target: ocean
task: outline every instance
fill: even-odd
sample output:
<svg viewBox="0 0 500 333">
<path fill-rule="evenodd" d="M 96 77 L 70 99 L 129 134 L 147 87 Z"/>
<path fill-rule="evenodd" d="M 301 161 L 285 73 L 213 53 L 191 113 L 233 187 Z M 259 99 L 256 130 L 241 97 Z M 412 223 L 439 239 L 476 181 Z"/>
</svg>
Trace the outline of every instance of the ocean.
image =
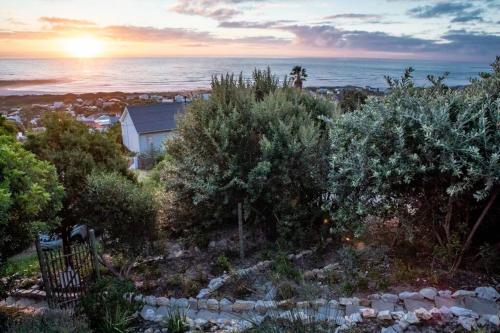
<svg viewBox="0 0 500 333">
<path fill-rule="evenodd" d="M 415 70 L 414 75 L 415 81 L 419 86 L 428 84 L 425 77 L 429 74 L 440 75 L 446 71 L 450 73 L 446 83 L 451 86 L 466 85 L 471 77 L 476 77 L 479 72 L 489 70 L 488 63 L 461 62 L 418 60 L 369 59 L 335 58 L 330 59 L 320 58 L 207 58 L 184 57 L 180 58 L 127 58 L 65 59 L 0 59 L 0 81 L 31 80 L 41 80 L 52 79 L 56 81 L 42 84 L 24 84 L 0 87 L 0 95 L 21 94 L 107 92 L 111 91 L 134 92 L 159 92 L 191 90 L 210 87 L 211 76 L 229 73 L 243 73 L 247 79 L 254 68 L 264 69 L 268 66 L 281 78 L 288 74 L 293 66 L 300 65 L 307 69 L 308 76 L 305 86 L 316 87 L 353 85 L 362 87 L 369 86 L 383 89 L 387 87 L 384 75 L 400 77 L 406 67 L 412 66 Z"/>
</svg>

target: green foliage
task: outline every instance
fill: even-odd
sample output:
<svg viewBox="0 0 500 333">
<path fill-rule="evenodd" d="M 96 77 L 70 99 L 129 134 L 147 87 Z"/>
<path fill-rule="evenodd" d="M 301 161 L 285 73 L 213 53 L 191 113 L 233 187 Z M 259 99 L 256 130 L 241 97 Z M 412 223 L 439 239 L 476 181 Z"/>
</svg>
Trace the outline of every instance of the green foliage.
<svg viewBox="0 0 500 333">
<path fill-rule="evenodd" d="M 165 320 L 164 321 L 163 326 L 167 328 L 169 333 L 183 333 L 188 331 L 189 330 L 189 326 L 187 323 L 187 318 L 185 314 L 181 312 L 178 308 L 174 308 L 169 311 Z"/>
<path fill-rule="evenodd" d="M 224 255 L 220 255 L 217 259 L 216 266 L 223 272 L 229 272 L 232 270 L 232 266 L 228 258 Z"/>
<path fill-rule="evenodd" d="M 246 221 L 262 228 L 271 237 L 277 237 L 279 228 L 282 235 L 301 235 L 290 231 L 300 229 L 307 230 L 315 228 L 316 214 L 320 213 L 321 196 L 324 192 L 328 165 L 326 158 L 328 150 L 325 126 L 318 116 L 333 116 L 333 105 L 300 92 L 278 87 L 278 83 L 269 70 L 265 72 L 254 72 L 254 83 L 245 83 L 241 75 L 237 80 L 232 76 L 214 78 L 212 85 L 212 97 L 207 101 L 198 100 L 193 102 L 184 118 L 178 121 L 178 137 L 168 144 L 167 151 L 169 162 L 161 164 L 160 177 L 171 196 L 164 202 L 167 224 L 171 229 L 202 232 L 209 227 L 226 223 L 234 223 L 236 204 L 243 201 Z"/>
<path fill-rule="evenodd" d="M 86 186 L 80 197 L 78 205 L 75 209 L 81 217 L 81 221 L 94 228 L 103 232 L 102 243 L 104 250 L 123 257 L 125 262 L 132 263 L 140 255 L 145 253 L 156 235 L 156 204 L 152 193 L 138 184 L 117 173 L 103 173 L 95 171 L 86 178 Z M 127 264 L 124 264 L 123 269 L 128 270 Z M 123 271 L 124 276 L 128 275 L 128 271 Z"/>
<path fill-rule="evenodd" d="M 61 201 L 63 194 L 63 189 L 58 181 L 55 169 L 50 163 L 38 160 L 36 156 L 26 150 L 10 136 L 0 135 L 0 236 L 0 263 L 6 257 L 25 249 L 33 240 L 37 233 L 58 224 L 56 216 L 61 207 Z"/>
<path fill-rule="evenodd" d="M 27 149 L 35 153 L 39 158 L 50 162 L 55 165 L 59 178 L 65 189 L 65 195 L 63 203 L 63 209 L 60 214 L 63 225 L 66 229 L 72 225 L 80 222 L 82 216 L 76 214 L 77 210 L 73 209 L 85 189 L 87 176 L 94 170 L 115 172 L 129 176 L 127 168 L 127 162 L 121 152 L 119 144 L 105 134 L 90 131 L 88 127 L 63 113 L 48 113 L 42 119 L 42 125 L 47 129 L 42 132 L 29 134 L 26 144 Z"/>
<path fill-rule="evenodd" d="M 330 131 L 332 152 L 331 157 L 330 188 L 333 200 L 331 204 L 332 214 L 335 224 L 333 231 L 351 230 L 357 232 L 363 229 L 366 217 L 372 215 L 389 218 L 397 217 L 406 231 L 408 241 L 418 241 L 423 236 L 433 235 L 440 246 L 454 246 L 453 237 L 459 237 L 461 245 L 488 201 L 498 190 L 500 174 L 500 98 L 500 72 L 497 67 L 487 79 L 475 80 L 465 89 L 445 89 L 440 78 L 430 89 L 415 88 L 411 77 L 412 69 L 407 70 L 401 80 L 389 79 L 391 93 L 383 99 L 368 99 L 362 110 L 349 113 L 331 121 Z M 496 217 L 489 214 L 489 220 L 494 221 Z"/>
<path fill-rule="evenodd" d="M 134 318 L 134 314 L 138 309 L 140 305 L 133 301 L 129 301 L 123 298 L 125 293 L 129 293 L 134 291 L 133 284 L 128 281 L 124 281 L 113 278 L 106 277 L 101 279 L 92 286 L 89 291 L 81 300 L 77 309 L 77 313 L 85 315 L 89 320 L 91 328 L 96 332 L 109 333 L 124 332 L 131 324 Z"/>
<path fill-rule="evenodd" d="M 272 266 L 272 270 L 275 275 L 274 279 L 279 280 L 285 277 L 293 280 L 298 281 L 302 279 L 302 275 L 300 271 L 295 267 L 292 261 L 288 258 L 286 252 L 278 251 L 273 261 Z"/>
<path fill-rule="evenodd" d="M 39 268 L 39 263 L 38 258 L 36 253 L 33 253 L 27 256 L 9 258 L 6 262 L 4 269 L 2 273 L 7 276 L 12 276 L 10 275 L 16 274 L 21 277 L 30 277 L 38 275 L 40 271 Z"/>
<path fill-rule="evenodd" d="M 344 91 L 340 100 L 340 106 L 344 113 L 345 112 L 351 112 L 355 110 L 359 110 L 361 106 L 365 103 L 368 96 L 363 91 L 355 90 L 346 90 L 348 91 Z"/>
<path fill-rule="evenodd" d="M 269 316 L 260 324 L 255 323 L 253 328 L 246 331 L 248 333 L 286 333 L 290 332 L 297 333 L 323 333 L 335 331 L 335 324 L 324 320 L 318 320 L 319 315 L 318 311 L 313 309 L 306 312 L 298 309 L 291 309 L 284 318 L 274 314 Z M 326 313 L 327 317 L 330 314 Z"/>
<path fill-rule="evenodd" d="M 16 123 L 6 119 L 3 115 L 0 115 L 0 135 L 15 136 L 18 130 Z"/>
</svg>

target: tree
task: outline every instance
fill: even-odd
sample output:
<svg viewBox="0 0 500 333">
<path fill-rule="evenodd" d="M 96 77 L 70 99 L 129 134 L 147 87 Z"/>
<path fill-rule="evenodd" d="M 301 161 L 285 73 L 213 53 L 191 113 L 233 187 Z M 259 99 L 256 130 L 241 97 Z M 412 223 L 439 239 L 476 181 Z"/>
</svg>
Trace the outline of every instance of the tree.
<svg viewBox="0 0 500 333">
<path fill-rule="evenodd" d="M 270 238 L 275 238 L 279 235 L 293 235 L 298 238 L 306 234 L 305 230 L 314 229 L 321 216 L 321 197 L 324 192 L 328 165 L 326 158 L 328 150 L 325 125 L 318 117 L 323 116 L 333 116 L 333 105 L 325 101 L 316 99 L 299 91 L 278 87 L 278 82 L 268 71 L 253 76 L 258 79 L 251 83 L 243 83 L 242 77 L 226 76 L 212 81 L 212 96 L 209 101 L 194 101 L 184 118 L 178 120 L 178 137 L 167 145 L 167 157 L 160 165 L 160 175 L 167 191 L 164 210 L 169 227 L 175 231 L 202 232 L 208 228 L 235 222 L 237 203 L 242 202 L 248 223 L 263 229 Z M 295 234 L 287 231 L 302 231 Z"/>
<path fill-rule="evenodd" d="M 65 195 L 63 201 L 63 208 L 59 214 L 65 250 L 69 252 L 69 232 L 71 227 L 82 219 L 74 208 L 80 199 L 81 195 L 85 188 L 87 176 L 94 170 L 111 171 L 117 172 L 123 175 L 128 175 L 127 162 L 120 150 L 120 145 L 103 134 L 90 131 L 88 127 L 80 123 L 73 118 L 63 113 L 49 113 L 44 116 L 42 123 L 46 130 L 42 132 L 29 134 L 26 144 L 26 148 L 36 154 L 40 159 L 48 161 L 55 165 L 59 178 L 65 189 Z"/>
<path fill-rule="evenodd" d="M 407 70 L 401 80 L 389 79 L 391 91 L 384 99 L 370 99 L 359 111 L 351 112 L 331 122 L 331 157 L 330 190 L 333 194 L 332 215 L 338 230 L 363 230 L 365 218 L 370 215 L 385 217 L 397 217 L 409 231 L 409 241 L 434 240 L 440 253 L 451 261 L 453 270 L 458 267 L 480 225 L 496 219 L 491 209 L 498 203 L 498 196 L 500 173 L 500 118 L 499 109 L 500 74 L 498 60 L 493 72 L 487 78 L 473 81 L 470 86 L 463 89 L 445 89 L 441 79 L 436 79 L 432 88 L 416 88 L 411 78 L 411 70 Z"/>
<path fill-rule="evenodd" d="M 102 231 L 102 243 L 105 251 L 121 258 L 122 266 L 118 271 L 106 260 L 101 256 L 101 262 L 120 278 L 127 278 L 138 256 L 145 253 L 156 235 L 156 207 L 153 194 L 136 183 L 117 173 L 108 173 L 94 172 L 86 178 L 86 185 L 78 204 L 75 208 L 81 217 L 83 222 L 90 226 Z"/>
<path fill-rule="evenodd" d="M 352 112 L 352 111 L 360 109 L 361 105 L 364 104 L 367 98 L 367 94 L 362 91 L 356 90 L 348 90 L 343 92 L 340 101 L 340 106 L 344 113 L 345 112 Z"/>
<path fill-rule="evenodd" d="M 6 257 L 21 251 L 31 244 L 38 232 L 45 230 L 58 224 L 56 216 L 61 207 L 61 201 L 63 194 L 63 188 L 58 181 L 55 167 L 47 162 L 38 160 L 35 155 L 25 150 L 12 136 L 0 135 L 0 257 L 0 261 Z"/>
<path fill-rule="evenodd" d="M 293 87 L 301 90 L 303 87 L 303 81 L 306 81 L 307 76 L 306 69 L 301 67 L 302 66 L 294 66 L 290 74 L 294 79 L 293 82 Z"/>
</svg>

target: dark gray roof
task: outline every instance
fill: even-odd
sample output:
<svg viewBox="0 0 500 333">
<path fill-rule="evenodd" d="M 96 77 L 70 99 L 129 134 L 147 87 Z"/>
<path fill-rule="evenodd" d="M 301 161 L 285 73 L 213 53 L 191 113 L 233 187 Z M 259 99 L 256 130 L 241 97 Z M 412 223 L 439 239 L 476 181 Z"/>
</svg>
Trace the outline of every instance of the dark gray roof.
<svg viewBox="0 0 500 333">
<path fill-rule="evenodd" d="M 139 134 L 146 133 L 164 131 L 172 130 L 176 129 L 176 114 L 184 112 L 185 103 L 162 103 L 158 104 L 127 106 L 127 109 L 134 125 Z"/>
</svg>

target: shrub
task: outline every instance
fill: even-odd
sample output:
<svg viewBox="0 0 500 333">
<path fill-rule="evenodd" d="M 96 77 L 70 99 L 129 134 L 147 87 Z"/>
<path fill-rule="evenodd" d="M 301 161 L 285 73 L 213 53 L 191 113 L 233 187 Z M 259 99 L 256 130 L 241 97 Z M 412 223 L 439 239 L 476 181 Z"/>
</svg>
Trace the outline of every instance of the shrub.
<svg viewBox="0 0 500 333">
<path fill-rule="evenodd" d="M 178 308 L 174 308 L 169 311 L 165 320 L 164 321 L 163 326 L 166 327 L 169 333 L 183 333 L 188 331 L 189 330 L 189 326 L 187 323 L 187 318 L 185 314 L 181 312 Z"/>
<path fill-rule="evenodd" d="M 168 163 L 161 163 L 160 177 L 170 195 L 164 202 L 168 207 L 163 208 L 168 227 L 176 231 L 202 232 L 212 227 L 235 222 L 236 208 L 238 201 L 243 203 L 247 224 L 257 226 L 265 231 L 269 238 L 276 238 L 278 235 L 299 238 L 309 230 L 315 230 L 321 214 L 321 202 L 324 192 L 328 164 L 326 158 L 328 150 L 325 125 L 318 116 L 333 116 L 334 105 L 288 88 L 279 88 L 276 79 L 268 72 L 254 74 L 255 83 L 245 84 L 241 75 L 237 80 L 232 76 L 213 79 L 212 86 L 212 96 L 209 101 L 195 100 L 183 118 L 178 120 L 178 137 L 167 145 Z"/>
<path fill-rule="evenodd" d="M 330 189 L 332 196 L 331 210 L 335 226 L 333 231 L 350 230 L 357 233 L 365 227 L 366 218 L 371 215 L 387 218 L 397 218 L 406 232 L 406 240 L 413 242 L 426 239 L 427 243 L 421 242 L 422 249 L 437 244 L 447 249 L 453 260 L 455 270 L 460 263 L 463 255 L 468 249 L 479 225 L 498 219 L 490 210 L 498 201 L 497 197 L 500 174 L 500 112 L 500 57 L 493 66 L 494 70 L 489 77 L 473 81 L 470 86 L 463 89 L 447 89 L 440 80 L 434 79 L 435 85 L 425 89 L 414 87 L 410 68 L 400 80 L 388 79 L 392 91 L 383 99 L 369 99 L 360 111 L 351 112 L 331 121 L 331 156 Z M 454 239 L 459 239 L 459 249 L 454 248 Z"/>
<path fill-rule="evenodd" d="M 121 272 L 115 272 L 118 276 L 125 277 L 129 275 L 132 265 L 140 255 L 145 253 L 156 236 L 156 207 L 153 194 L 138 184 L 116 173 L 107 173 L 93 172 L 86 180 L 87 184 L 80 198 L 77 208 L 85 223 L 103 232 L 102 240 L 103 250 L 111 253 L 122 258 Z M 113 270 L 110 264 L 106 264 L 109 268 Z"/>
<path fill-rule="evenodd" d="M 355 90 L 345 90 L 342 94 L 340 101 L 340 106 L 343 112 L 351 112 L 360 109 L 365 102 L 368 96 L 363 91 Z"/>
<path fill-rule="evenodd" d="M 106 277 L 101 279 L 92 286 L 87 294 L 81 299 L 76 312 L 85 315 L 89 320 L 91 328 L 97 332 L 110 333 L 121 332 L 130 326 L 135 317 L 134 316 L 140 305 L 132 301 L 124 300 L 124 294 L 133 292 L 134 288 L 132 282 L 120 280 L 115 278 Z"/>
<path fill-rule="evenodd" d="M 76 316 L 72 316 L 63 312 L 49 312 L 43 315 L 25 316 L 19 316 L 16 318 L 11 318 L 10 322 L 2 332 L 7 333 L 31 333 L 35 332 L 40 333 L 90 333 L 92 332 L 84 318 Z"/>
</svg>

